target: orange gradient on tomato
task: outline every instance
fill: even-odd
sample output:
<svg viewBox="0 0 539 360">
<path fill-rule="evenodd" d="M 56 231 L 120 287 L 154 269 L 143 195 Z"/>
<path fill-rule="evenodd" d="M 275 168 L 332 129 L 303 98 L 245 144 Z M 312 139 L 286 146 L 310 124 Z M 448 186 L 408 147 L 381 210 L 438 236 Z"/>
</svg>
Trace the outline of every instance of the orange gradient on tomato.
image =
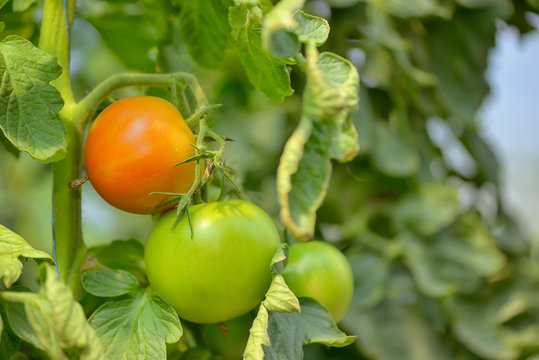
<svg viewBox="0 0 539 360">
<path fill-rule="evenodd" d="M 102 111 L 89 129 L 84 149 L 84 164 L 89 180 L 102 198 L 115 207 L 132 213 L 149 214 L 163 211 L 175 205 L 157 208 L 172 197 L 164 195 L 150 193 L 155 192 L 186 193 L 192 185 L 195 177 L 195 161 L 178 166 L 174 165 L 194 155 L 195 137 L 174 105 L 164 99 L 148 96 L 136 96 L 122 99 L 112 104 Z"/>
</svg>

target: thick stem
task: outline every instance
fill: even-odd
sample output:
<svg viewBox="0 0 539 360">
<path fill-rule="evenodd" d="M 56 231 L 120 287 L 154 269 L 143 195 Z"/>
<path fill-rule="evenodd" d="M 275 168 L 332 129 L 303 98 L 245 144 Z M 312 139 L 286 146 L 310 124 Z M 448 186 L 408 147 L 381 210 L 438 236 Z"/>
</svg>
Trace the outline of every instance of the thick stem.
<svg viewBox="0 0 539 360">
<path fill-rule="evenodd" d="M 80 178 L 82 171 L 82 150 L 83 132 L 70 121 L 65 121 L 66 129 L 66 136 L 68 143 L 68 150 L 66 158 L 52 165 L 53 179 L 53 193 L 54 233 L 56 244 L 57 265 L 61 280 L 68 285 L 76 296 L 80 295 L 81 288 L 80 279 L 80 270 L 84 262 L 86 249 L 82 237 L 81 214 L 81 187 L 70 188 L 69 184 L 72 179 Z"/>
<path fill-rule="evenodd" d="M 69 63 L 69 29 L 73 16 L 75 5 L 75 0 L 67 0 L 67 18 L 62 0 L 45 0 L 39 47 L 56 58 L 63 71 L 59 78 L 52 83 L 60 92 L 64 101 L 64 106 L 60 113 L 66 130 L 66 140 L 68 147 L 66 158 L 52 165 L 53 185 L 53 231 L 55 243 L 56 259 L 56 264 L 61 280 L 69 286 L 75 296 L 81 295 L 80 272 L 85 256 L 85 248 L 82 237 L 81 220 L 81 193 L 80 188 L 70 189 L 69 182 L 73 179 L 81 177 L 82 161 L 82 129 L 73 122 L 73 111 L 75 102 L 70 82 Z"/>
<path fill-rule="evenodd" d="M 75 103 L 70 81 L 69 62 L 69 43 L 67 26 L 70 26 L 72 21 L 75 7 L 75 0 L 67 0 L 68 12 L 68 19 L 66 19 L 66 14 L 62 0 L 46 0 L 44 4 L 43 17 L 40 33 L 39 47 L 51 55 L 57 58 L 58 63 L 62 68 L 62 74 L 55 80 L 51 83 L 60 91 L 67 107 Z"/>
</svg>

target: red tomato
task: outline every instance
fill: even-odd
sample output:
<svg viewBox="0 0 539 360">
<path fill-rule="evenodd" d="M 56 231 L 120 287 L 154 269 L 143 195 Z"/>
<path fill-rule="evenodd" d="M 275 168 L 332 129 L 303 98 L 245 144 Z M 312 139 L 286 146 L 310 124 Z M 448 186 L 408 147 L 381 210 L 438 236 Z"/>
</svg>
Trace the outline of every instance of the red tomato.
<svg viewBox="0 0 539 360">
<path fill-rule="evenodd" d="M 196 139 L 179 112 L 170 102 L 160 98 L 147 96 L 137 96 L 120 100 L 107 107 L 95 120 L 88 133 L 84 149 L 84 164 L 89 180 L 101 197 L 115 207 L 133 213 L 146 214 L 164 211 L 172 206 L 156 208 L 168 200 L 170 196 L 149 193 L 156 192 L 186 193 L 193 184 L 195 173 L 195 161 L 178 166 L 174 165 L 196 154 L 193 145 Z"/>
</svg>

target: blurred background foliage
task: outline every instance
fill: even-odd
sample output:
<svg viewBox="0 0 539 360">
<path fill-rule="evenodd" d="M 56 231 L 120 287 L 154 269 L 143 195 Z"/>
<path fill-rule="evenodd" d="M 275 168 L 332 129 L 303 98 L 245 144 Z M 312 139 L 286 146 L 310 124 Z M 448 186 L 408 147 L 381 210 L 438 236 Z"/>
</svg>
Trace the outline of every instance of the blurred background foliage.
<svg viewBox="0 0 539 360">
<path fill-rule="evenodd" d="M 340 326 L 359 338 L 353 347 L 330 349 L 312 345 L 306 347 L 306 359 L 539 359 L 539 253 L 531 237 L 524 235 L 518 221 L 507 210 L 501 195 L 500 163 L 483 135 L 477 113 L 490 91 L 484 76 L 497 31 L 510 25 L 523 36 L 534 30 L 529 15 L 539 12 L 537 0 L 319 0 L 306 2 L 306 12 L 329 19 L 331 34 L 323 48 L 347 57 L 357 66 L 361 77 L 360 104 L 353 117 L 360 136 L 361 152 L 351 163 L 335 164 L 329 195 L 318 213 L 317 237 L 336 244 L 348 257 L 354 271 L 356 287 L 352 306 Z M 78 0 L 71 41 L 73 85 L 78 98 L 112 73 L 128 70 L 150 72 L 188 71 L 197 75 L 212 102 L 225 105 L 209 119 L 219 133 L 235 140 L 227 149 L 227 159 L 250 200 L 262 206 L 278 221 L 278 208 L 275 184 L 276 169 L 284 143 L 298 122 L 305 77 L 293 69 L 291 76 L 295 94 L 281 103 L 274 103 L 252 88 L 233 51 L 223 53 L 221 58 L 200 61 L 189 53 L 181 16 L 183 0 Z M 51 252 L 51 178 L 49 168 L 21 154 L 19 159 L 0 151 L 0 222 L 21 234 L 36 247 Z M 83 219 L 86 244 L 93 246 L 133 236 L 144 241 L 152 218 L 120 212 L 99 199 L 89 183 L 83 186 Z M 0 39 L 14 32 L 37 43 L 41 2 L 33 0 L 14 0 L 0 11 L 0 20 L 5 24 Z M 162 90 L 130 89 L 114 93 L 115 98 L 144 93 L 168 96 Z M 26 286 L 34 287 L 33 278 L 26 278 Z"/>
</svg>

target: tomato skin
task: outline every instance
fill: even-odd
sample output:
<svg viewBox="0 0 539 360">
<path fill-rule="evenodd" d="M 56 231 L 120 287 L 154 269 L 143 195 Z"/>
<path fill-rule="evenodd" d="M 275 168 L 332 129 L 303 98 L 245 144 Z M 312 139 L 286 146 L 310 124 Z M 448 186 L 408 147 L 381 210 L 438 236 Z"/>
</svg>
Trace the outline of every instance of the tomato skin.
<svg viewBox="0 0 539 360">
<path fill-rule="evenodd" d="M 291 246 L 287 263 L 282 274 L 289 288 L 299 297 L 311 297 L 328 308 L 336 322 L 340 321 L 348 309 L 352 298 L 354 285 L 352 271 L 347 259 L 339 250 L 329 243 L 320 241 L 312 241 L 305 243 L 297 243 Z"/>
<path fill-rule="evenodd" d="M 221 329 L 219 324 L 205 324 L 201 325 L 201 336 L 205 347 L 211 350 L 214 354 L 218 355 L 225 360 L 236 360 L 241 359 L 246 346 L 249 335 L 249 331 L 252 325 L 254 318 L 254 314 L 248 313 L 242 316 L 223 322 L 226 330 L 226 337 Z"/>
<path fill-rule="evenodd" d="M 169 199 L 169 196 L 155 194 L 149 195 L 153 192 L 186 193 L 192 185 L 195 177 L 195 163 L 191 162 L 174 167 L 174 165 L 194 155 L 195 138 L 179 111 L 169 102 L 160 98 L 148 96 L 136 96 L 122 99 L 110 105 L 98 115 L 89 130 L 84 147 L 84 164 L 89 180 L 101 197 L 115 207 L 132 213 L 147 214 L 164 211 L 175 204 L 157 209 L 157 207 Z"/>
<path fill-rule="evenodd" d="M 261 208 L 242 200 L 202 204 L 191 206 L 189 212 L 193 231 L 192 238 L 188 217 L 184 216 L 174 228 L 177 213 L 173 210 L 163 214 L 156 222 L 150 232 L 145 250 L 146 270 L 151 287 L 176 309 L 180 317 L 195 323 L 218 323 L 244 314 L 255 307 L 263 298 L 271 280 L 270 263 L 273 256 L 280 244 L 280 236 L 271 218 Z"/>
</svg>

